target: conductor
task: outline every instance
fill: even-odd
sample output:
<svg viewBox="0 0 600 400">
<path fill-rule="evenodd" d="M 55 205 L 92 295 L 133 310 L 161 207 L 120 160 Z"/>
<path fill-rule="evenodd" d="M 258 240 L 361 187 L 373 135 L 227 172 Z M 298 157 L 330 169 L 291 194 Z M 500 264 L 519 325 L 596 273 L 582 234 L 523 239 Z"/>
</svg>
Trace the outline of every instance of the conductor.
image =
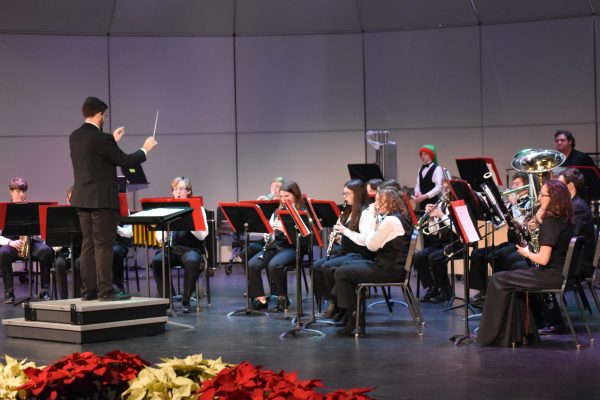
<svg viewBox="0 0 600 400">
<path fill-rule="evenodd" d="M 81 299 L 107 301 L 126 300 L 132 297 L 126 293 L 118 293 L 113 289 L 112 280 L 113 245 L 119 218 L 118 188 L 116 166 L 129 167 L 137 166 L 146 160 L 148 154 L 157 143 L 153 137 L 146 138 L 142 148 L 131 154 L 124 153 L 117 144 L 125 132 L 124 126 L 117 128 L 112 135 L 102 131 L 108 107 L 103 101 L 95 97 L 88 97 L 84 102 L 82 109 L 84 124 L 73 132 L 69 137 L 70 151 L 74 174 L 74 186 L 70 204 L 77 208 L 82 234 L 82 243 L 80 260 L 82 285 L 81 292 Z"/>
</svg>

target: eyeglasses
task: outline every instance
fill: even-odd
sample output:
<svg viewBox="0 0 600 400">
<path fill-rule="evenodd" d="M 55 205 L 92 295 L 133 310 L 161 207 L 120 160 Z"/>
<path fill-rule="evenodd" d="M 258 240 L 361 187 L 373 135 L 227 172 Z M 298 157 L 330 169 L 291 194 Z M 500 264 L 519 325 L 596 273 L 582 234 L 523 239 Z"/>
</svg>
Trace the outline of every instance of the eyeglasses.
<svg viewBox="0 0 600 400">
<path fill-rule="evenodd" d="M 548 194 L 545 194 L 541 193 L 540 192 L 539 197 L 552 197 Z"/>
<path fill-rule="evenodd" d="M 343 191 L 342 196 L 345 197 L 349 196 L 353 194 L 353 192 L 344 192 Z"/>
</svg>

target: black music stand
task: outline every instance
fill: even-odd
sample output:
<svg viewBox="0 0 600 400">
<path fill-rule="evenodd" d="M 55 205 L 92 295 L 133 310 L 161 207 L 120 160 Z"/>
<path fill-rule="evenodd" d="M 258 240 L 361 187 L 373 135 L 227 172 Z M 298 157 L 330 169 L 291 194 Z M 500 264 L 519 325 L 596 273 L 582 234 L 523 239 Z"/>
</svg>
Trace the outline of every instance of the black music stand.
<svg viewBox="0 0 600 400">
<path fill-rule="evenodd" d="M 19 304 L 25 301 L 33 300 L 32 273 L 31 237 L 40 233 L 39 206 L 50 205 L 57 204 L 54 202 L 30 202 L 26 203 L 8 203 L 6 207 L 6 215 L 3 232 L 4 235 L 13 236 L 27 236 L 28 245 L 30 250 L 27 258 L 25 262 L 28 273 L 29 287 L 28 298 L 19 302 L 15 303 L 15 305 Z"/>
<path fill-rule="evenodd" d="M 305 221 L 309 221 L 308 214 L 304 211 L 301 215 L 291 202 L 285 202 L 286 210 L 278 210 L 277 213 L 282 223 L 282 226 L 290 244 L 295 245 L 296 253 L 296 309 L 295 326 L 280 335 L 280 339 L 303 332 L 319 336 L 324 336 L 325 334 L 318 330 L 306 328 L 308 325 L 315 322 L 314 315 L 314 294 L 312 294 L 312 285 L 311 288 L 312 307 L 313 319 L 306 324 L 302 322 L 302 281 L 301 283 L 302 267 L 301 262 L 302 254 L 301 247 L 303 238 L 308 238 L 312 246 L 311 238 L 312 234 L 311 229 L 308 228 Z"/>
<path fill-rule="evenodd" d="M 372 163 L 365 164 L 347 164 L 348 171 L 351 179 L 359 179 L 366 182 L 372 179 L 379 179 L 384 180 L 384 177 L 378 164 Z"/>
<path fill-rule="evenodd" d="M 135 207 L 136 201 L 136 197 L 137 191 L 144 189 L 149 187 L 149 183 L 147 179 L 141 164 L 133 167 L 121 167 L 121 171 L 125 180 L 125 188 L 124 192 L 132 192 L 132 201 L 133 207 Z"/>
<path fill-rule="evenodd" d="M 183 219 L 187 216 L 185 223 L 191 224 L 192 228 L 186 230 L 193 230 L 193 221 L 191 216 L 193 209 L 189 207 L 178 206 L 173 203 L 168 203 L 172 205 L 165 207 L 160 206 L 154 207 L 147 206 L 147 209 L 125 217 L 121 217 L 121 222 L 125 224 L 138 225 L 144 225 L 146 230 L 159 230 L 163 231 L 162 246 L 163 284 L 163 295 L 168 295 L 165 287 L 166 283 L 165 254 L 166 241 L 164 235 L 165 229 L 168 237 L 173 229 L 172 225 Z M 171 293 L 171 279 L 169 279 L 169 314 L 174 313 Z M 147 281 L 148 293 L 150 293 L 149 264 L 147 267 Z M 163 204 L 161 203 L 153 203 L 156 204 Z"/>
<path fill-rule="evenodd" d="M 45 209 L 46 213 L 45 237 L 45 241 L 47 245 L 54 247 L 58 246 L 63 247 L 69 247 L 71 255 L 75 255 L 74 250 L 75 245 L 81 246 L 82 240 L 82 233 L 76 208 L 71 206 L 50 206 Z M 75 265 L 75 258 L 72 256 L 71 262 L 71 266 L 73 273 L 73 296 L 76 292 Z M 42 236 L 44 236 L 43 229 L 42 227 Z M 45 217 L 41 216 L 42 221 Z"/>
<path fill-rule="evenodd" d="M 255 204 L 245 203 L 227 203 L 222 202 L 218 205 L 234 232 L 244 232 L 244 269 L 246 276 L 246 289 L 245 293 L 246 301 L 246 307 L 241 309 L 230 312 L 226 316 L 232 316 L 240 314 L 245 315 L 253 315 L 268 316 L 266 312 L 255 310 L 250 307 L 249 286 L 248 261 L 248 245 L 250 232 L 255 233 L 262 233 L 273 234 L 273 229 L 259 206 Z"/>
<path fill-rule="evenodd" d="M 327 228 L 329 232 L 338 221 L 342 212 L 339 207 L 334 201 L 328 200 L 307 199 L 315 221 L 318 221 L 321 228 L 320 230 Z M 323 246 L 320 249 L 320 256 L 323 256 L 322 250 Z M 329 236 L 325 236 L 326 239 Z"/>
<path fill-rule="evenodd" d="M 450 339 L 455 345 L 459 345 L 468 340 L 472 340 L 469 327 L 469 285 L 468 281 L 469 265 L 469 257 L 468 248 L 470 244 L 475 243 L 481 239 L 477 227 L 477 223 L 469 205 L 463 200 L 458 200 L 450 203 L 450 217 L 458 228 L 464 247 L 463 251 L 464 273 L 464 310 L 465 332 L 461 336 L 460 334 L 452 336 Z"/>
</svg>

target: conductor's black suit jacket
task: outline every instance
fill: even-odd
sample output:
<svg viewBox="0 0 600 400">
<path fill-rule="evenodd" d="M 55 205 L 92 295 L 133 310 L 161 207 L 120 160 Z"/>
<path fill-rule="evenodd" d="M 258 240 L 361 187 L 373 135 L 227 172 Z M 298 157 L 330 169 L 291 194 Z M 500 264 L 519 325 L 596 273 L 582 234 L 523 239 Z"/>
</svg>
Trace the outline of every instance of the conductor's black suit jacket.
<svg viewBox="0 0 600 400">
<path fill-rule="evenodd" d="M 72 133 L 69 140 L 70 146 L 70 153 L 74 174 L 74 186 L 70 201 L 71 205 L 78 208 L 119 210 L 117 175 L 116 166 L 133 167 L 138 165 L 146 160 L 146 155 L 141 149 L 131 154 L 124 153 L 118 146 L 112 134 L 104 133 L 93 124 L 85 123 Z"/>
</svg>

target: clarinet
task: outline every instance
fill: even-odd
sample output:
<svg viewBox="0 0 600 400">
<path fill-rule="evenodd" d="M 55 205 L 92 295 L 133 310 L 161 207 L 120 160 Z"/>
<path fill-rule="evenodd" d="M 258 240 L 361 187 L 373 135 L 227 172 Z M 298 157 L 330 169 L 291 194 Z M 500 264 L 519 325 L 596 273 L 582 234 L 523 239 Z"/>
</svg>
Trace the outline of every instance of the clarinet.
<svg viewBox="0 0 600 400">
<path fill-rule="evenodd" d="M 337 238 L 338 234 L 334 229 L 330 234 L 328 240 L 329 238 L 328 246 L 326 252 L 327 260 L 329 260 L 333 246 Z M 342 206 L 342 209 L 337 221 L 335 225 L 334 226 L 340 223 L 346 209 L 347 204 L 345 201 Z"/>
</svg>

